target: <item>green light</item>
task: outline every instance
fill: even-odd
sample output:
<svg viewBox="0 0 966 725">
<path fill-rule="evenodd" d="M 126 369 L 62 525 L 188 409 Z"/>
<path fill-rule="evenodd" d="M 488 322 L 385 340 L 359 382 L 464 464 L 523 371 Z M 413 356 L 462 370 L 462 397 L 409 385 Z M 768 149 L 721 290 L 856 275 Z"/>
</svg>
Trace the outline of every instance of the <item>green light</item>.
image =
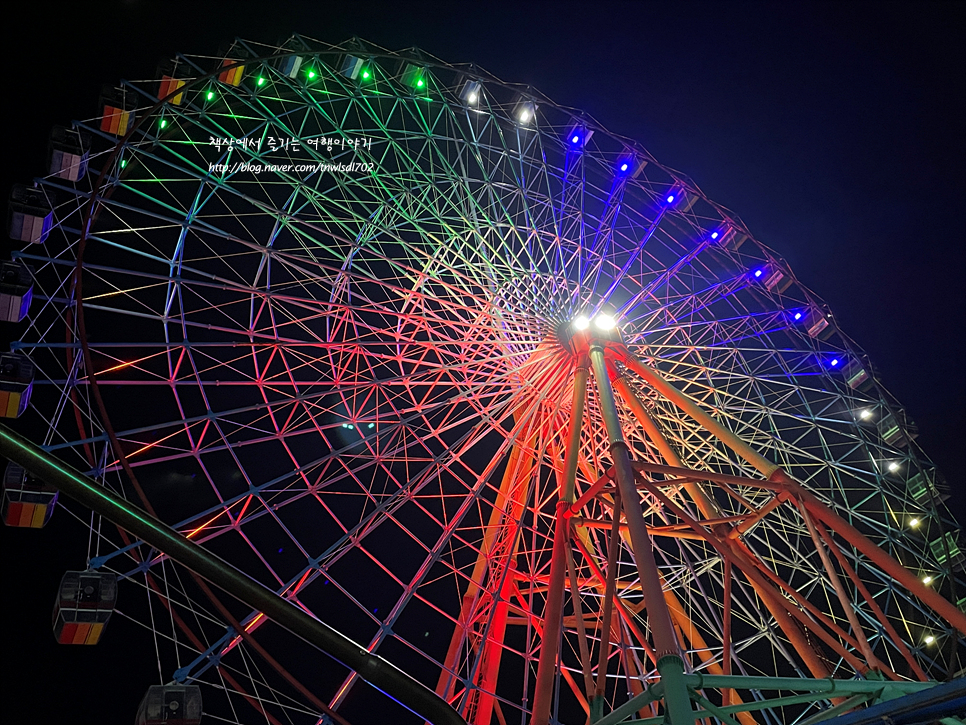
<svg viewBox="0 0 966 725">
<path fill-rule="evenodd" d="M 315 78 L 317 73 L 313 70 L 309 70 L 307 73 L 307 77 L 311 80 Z"/>
<path fill-rule="evenodd" d="M 264 85 L 266 81 L 267 80 L 263 77 L 259 77 L 257 81 L 257 85 L 260 86 Z"/>
<path fill-rule="evenodd" d="M 362 78 L 366 80 L 370 78 L 370 73 L 367 69 L 362 71 Z"/>
<path fill-rule="evenodd" d="M 162 118 L 159 125 L 161 129 L 164 129 L 166 127 L 167 123 L 167 121 L 163 119 Z"/>
<path fill-rule="evenodd" d="M 417 82 L 417 87 L 423 87 L 424 83 L 425 82 L 421 79 L 420 78 Z"/>
<path fill-rule="evenodd" d="M 125 168 L 127 164 L 127 160 L 121 160 L 120 164 L 121 168 Z"/>
<path fill-rule="evenodd" d="M 215 93 L 212 89 L 207 92 L 206 98 L 209 102 L 215 98 Z"/>
</svg>

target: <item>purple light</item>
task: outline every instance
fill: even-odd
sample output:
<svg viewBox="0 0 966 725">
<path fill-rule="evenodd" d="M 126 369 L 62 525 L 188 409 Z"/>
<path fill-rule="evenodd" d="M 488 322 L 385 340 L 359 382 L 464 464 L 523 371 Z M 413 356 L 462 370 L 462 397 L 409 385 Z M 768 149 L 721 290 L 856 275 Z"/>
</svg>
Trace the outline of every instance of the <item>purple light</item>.
<svg viewBox="0 0 966 725">
<path fill-rule="evenodd" d="M 763 270 L 759 269 L 754 272 L 754 276 L 757 278 L 761 276 L 763 272 L 761 271 Z"/>
</svg>

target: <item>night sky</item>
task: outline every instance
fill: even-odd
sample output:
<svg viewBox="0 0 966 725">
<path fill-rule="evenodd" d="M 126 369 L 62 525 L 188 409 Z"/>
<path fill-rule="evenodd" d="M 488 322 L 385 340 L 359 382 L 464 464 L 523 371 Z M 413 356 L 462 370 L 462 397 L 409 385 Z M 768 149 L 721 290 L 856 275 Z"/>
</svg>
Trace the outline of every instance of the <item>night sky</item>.
<svg viewBox="0 0 966 725">
<path fill-rule="evenodd" d="M 20 18 L 5 18 L 6 73 L 3 192 L 42 173 L 50 125 L 96 116 L 99 88 L 120 80 L 153 77 L 158 62 L 178 52 L 212 54 L 235 37 L 278 43 L 294 31 L 333 44 L 355 35 L 393 50 L 417 46 L 447 62 L 473 62 L 506 81 L 528 83 L 559 103 L 584 110 L 613 132 L 636 139 L 661 162 L 685 173 L 713 200 L 733 210 L 760 240 L 784 257 L 799 279 L 829 304 L 843 329 L 873 360 L 885 385 L 919 426 L 919 443 L 945 474 L 954 493 L 948 504 L 966 522 L 964 359 L 966 184 L 966 67 L 964 3 L 526 3 L 514 3 L 316 2 L 297 3 L 105 2 L 92 15 L 81 4 L 18 3 Z M 83 568 L 87 535 L 78 523 L 59 512 L 45 531 L 3 529 L 1 537 L 5 609 L 3 702 L 23 722 L 132 722 L 145 687 L 159 681 L 150 637 L 131 623 L 115 618 L 103 644 L 96 648 L 56 647 L 50 634 L 49 610 L 63 569 Z"/>
</svg>

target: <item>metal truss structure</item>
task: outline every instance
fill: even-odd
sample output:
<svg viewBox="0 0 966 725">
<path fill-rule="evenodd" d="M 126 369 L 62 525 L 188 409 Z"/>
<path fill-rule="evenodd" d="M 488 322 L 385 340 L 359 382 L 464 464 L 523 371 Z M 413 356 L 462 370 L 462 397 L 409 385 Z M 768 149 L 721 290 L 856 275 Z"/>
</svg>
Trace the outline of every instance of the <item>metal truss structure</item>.
<svg viewBox="0 0 966 725">
<path fill-rule="evenodd" d="M 22 423 L 53 454 L 162 519 L 197 544 L 431 688 L 469 723 L 694 722 L 807 723 L 954 676 L 963 668 L 966 593 L 955 524 L 942 503 L 943 481 L 915 440 L 915 428 L 821 301 L 734 216 L 630 140 L 610 134 L 593 118 L 469 66 L 451 66 L 416 50 L 394 53 L 357 40 L 333 47 L 297 35 L 279 48 L 239 41 L 215 57 L 177 57 L 155 78 L 114 88 L 101 116 L 76 127 L 93 138 L 88 173 L 75 182 L 53 174 L 37 182 L 52 207 L 50 236 L 19 255 L 35 269 L 35 303 L 18 349 L 38 366 L 33 402 Z M 162 680 L 205 684 L 205 711 L 231 722 L 422 722 L 369 688 L 362 674 L 291 639 L 259 611 L 225 600 L 160 552 L 94 518 L 88 563 L 123 579 L 119 610 L 154 631 Z"/>
</svg>

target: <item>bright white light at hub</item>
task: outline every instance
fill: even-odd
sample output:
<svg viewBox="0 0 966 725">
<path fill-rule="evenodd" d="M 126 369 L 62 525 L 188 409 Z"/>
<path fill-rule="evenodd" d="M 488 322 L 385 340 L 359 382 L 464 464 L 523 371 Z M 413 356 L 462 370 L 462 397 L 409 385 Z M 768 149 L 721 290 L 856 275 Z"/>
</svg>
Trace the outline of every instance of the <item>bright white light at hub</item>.
<svg viewBox="0 0 966 725">
<path fill-rule="evenodd" d="M 899 464 L 895 462 L 890 462 L 888 465 L 888 470 L 891 472 L 896 472 L 899 468 Z"/>
<path fill-rule="evenodd" d="M 872 412 L 868 409 L 864 409 L 859 412 L 859 417 L 864 420 L 868 419 L 872 416 Z"/>
<path fill-rule="evenodd" d="M 931 576 L 927 575 L 923 577 L 922 582 L 927 585 L 931 583 L 933 579 Z"/>
<path fill-rule="evenodd" d="M 580 315 L 575 319 L 574 324 L 575 329 L 580 330 L 584 330 L 588 328 L 590 323 L 589 319 L 585 315 Z"/>
<path fill-rule="evenodd" d="M 594 321 L 596 326 L 602 330 L 609 330 L 614 328 L 615 324 L 615 320 L 611 315 L 605 314 L 599 314 Z"/>
<path fill-rule="evenodd" d="M 467 98 L 468 103 L 471 104 L 476 104 L 478 100 L 478 95 L 475 93 L 470 93 Z"/>
<path fill-rule="evenodd" d="M 927 644 L 931 644 L 935 641 L 935 637 L 931 635 L 927 635 L 923 641 Z"/>
<path fill-rule="evenodd" d="M 912 518 L 909 522 L 909 526 L 914 528 L 919 526 L 920 522 L 921 521 L 917 518 Z"/>
<path fill-rule="evenodd" d="M 520 111 L 518 118 L 521 123 L 528 123 L 530 119 L 530 113 L 529 109 L 524 109 Z"/>
</svg>

